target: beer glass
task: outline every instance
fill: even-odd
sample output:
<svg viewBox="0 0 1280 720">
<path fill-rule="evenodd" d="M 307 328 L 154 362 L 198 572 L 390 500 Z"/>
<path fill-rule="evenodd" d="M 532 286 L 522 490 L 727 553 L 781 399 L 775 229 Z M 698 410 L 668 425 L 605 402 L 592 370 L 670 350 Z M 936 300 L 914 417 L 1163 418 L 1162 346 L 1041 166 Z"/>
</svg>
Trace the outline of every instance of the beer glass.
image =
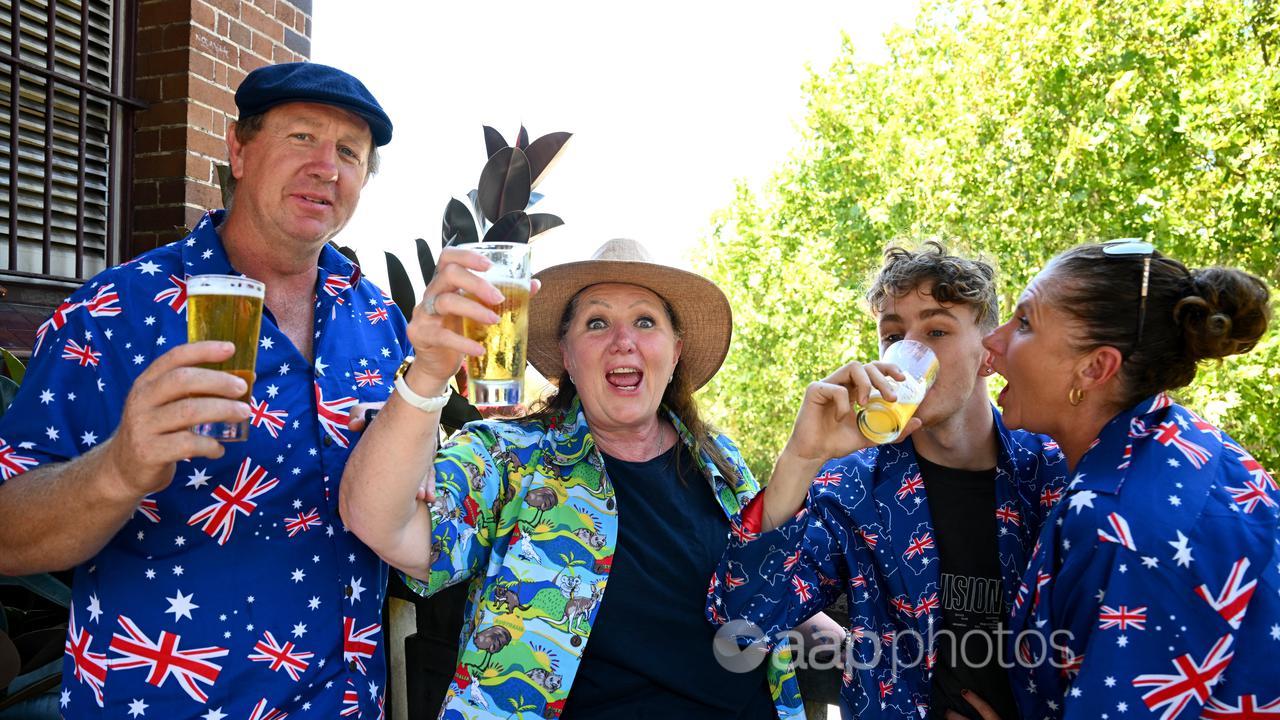
<svg viewBox="0 0 1280 720">
<path fill-rule="evenodd" d="M 915 412 L 926 393 L 936 380 L 938 361 L 932 350 L 921 343 L 911 340 L 901 340 L 891 345 L 884 351 L 881 360 L 896 365 L 907 378 L 901 382 L 886 378 L 894 384 L 897 398 L 895 402 L 885 401 L 879 390 L 872 390 L 868 402 L 858 413 L 857 422 L 859 429 L 866 438 L 878 444 L 888 443 L 896 439 Z"/>
<path fill-rule="evenodd" d="M 230 373 L 246 381 L 247 389 L 241 400 L 250 404 L 255 374 L 256 358 L 265 287 L 264 283 L 242 276 L 218 275 L 199 275 L 188 277 L 187 284 L 188 341 L 216 340 L 234 342 L 235 352 L 231 358 L 219 363 L 204 364 L 203 367 Z M 247 440 L 249 431 L 249 420 L 236 423 L 216 422 L 197 425 L 192 429 L 198 434 L 215 438 L 223 442 L 234 442 Z"/>
<path fill-rule="evenodd" d="M 530 248 L 526 243 L 479 243 L 466 247 L 483 255 L 491 261 L 491 268 L 480 274 L 503 294 L 504 300 L 496 305 L 486 305 L 499 315 L 498 323 L 484 324 L 463 317 L 463 331 L 465 336 L 483 345 L 486 351 L 481 357 L 468 356 L 466 362 L 472 404 L 477 407 L 515 406 L 521 403 L 528 330 L 528 310 L 531 282 Z"/>
</svg>

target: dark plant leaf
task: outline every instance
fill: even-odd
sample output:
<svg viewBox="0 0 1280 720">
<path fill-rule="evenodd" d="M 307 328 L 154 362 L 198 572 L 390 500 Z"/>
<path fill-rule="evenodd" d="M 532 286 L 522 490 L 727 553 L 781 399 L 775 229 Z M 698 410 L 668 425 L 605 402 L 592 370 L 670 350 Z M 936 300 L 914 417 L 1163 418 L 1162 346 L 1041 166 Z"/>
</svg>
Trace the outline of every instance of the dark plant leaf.
<svg viewBox="0 0 1280 720">
<path fill-rule="evenodd" d="M 406 320 L 410 319 L 416 303 L 416 296 L 408 275 L 401 261 L 393 253 L 385 252 L 391 296 L 396 306 L 400 309 Z"/>
<path fill-rule="evenodd" d="M 530 238 L 534 237 L 546 231 L 564 224 L 563 220 L 557 216 L 545 213 L 537 213 L 529 215 L 529 219 L 531 224 Z"/>
<path fill-rule="evenodd" d="M 531 235 L 532 228 L 529 216 L 520 210 L 506 214 L 493 225 L 484 237 L 484 242 L 527 243 Z"/>
<path fill-rule="evenodd" d="M 508 146 L 504 137 L 495 129 L 486 125 L 483 128 L 487 153 L 487 157 L 491 157 L 500 150 Z"/>
<path fill-rule="evenodd" d="M 441 418 L 441 424 L 447 432 L 452 433 L 459 429 L 468 422 L 482 420 L 481 414 L 465 397 L 458 393 L 453 393 L 442 411 Z"/>
<path fill-rule="evenodd" d="M 422 274 L 424 285 L 429 284 L 434 275 L 436 268 L 436 262 L 430 247 L 424 239 L 420 238 L 415 240 L 420 270 Z"/>
<path fill-rule="evenodd" d="M 0 416 L 3 416 L 5 412 L 16 397 L 19 387 L 18 383 L 8 377 L 0 376 Z"/>
<path fill-rule="evenodd" d="M 530 172 L 530 188 L 536 188 L 572 136 L 570 132 L 554 132 L 543 136 L 533 141 L 525 152 L 528 157 Z"/>
<path fill-rule="evenodd" d="M 485 218 L 494 223 L 510 212 L 523 210 L 527 205 L 531 191 L 529 165 L 524 152 L 516 148 L 503 148 L 491 157 L 483 169 L 478 185 L 478 200 Z"/>
<path fill-rule="evenodd" d="M 335 249 L 354 264 L 358 266 L 360 264 L 357 253 L 353 248 L 346 246 L 338 245 L 335 243 L 330 243 L 334 245 Z"/>
<path fill-rule="evenodd" d="M 6 349 L 0 347 L 0 354 L 3 358 L 9 375 L 14 381 L 20 384 L 22 382 L 25 372 L 25 367 L 19 359 Z"/>
<path fill-rule="evenodd" d="M 234 182 L 232 178 L 232 172 L 229 164 L 223 164 L 219 163 L 215 165 L 219 186 L 220 194 L 224 208 L 230 207 L 233 191 Z"/>
<path fill-rule="evenodd" d="M 525 127 L 521 123 L 517 136 L 516 147 L 522 150 L 526 149 L 529 144 L 529 136 Z"/>
<path fill-rule="evenodd" d="M 478 231 L 475 224 L 474 217 L 466 205 L 456 198 L 451 198 L 444 213 L 442 228 L 442 248 L 447 246 L 478 242 Z M 434 269 L 434 260 L 431 265 Z"/>
</svg>

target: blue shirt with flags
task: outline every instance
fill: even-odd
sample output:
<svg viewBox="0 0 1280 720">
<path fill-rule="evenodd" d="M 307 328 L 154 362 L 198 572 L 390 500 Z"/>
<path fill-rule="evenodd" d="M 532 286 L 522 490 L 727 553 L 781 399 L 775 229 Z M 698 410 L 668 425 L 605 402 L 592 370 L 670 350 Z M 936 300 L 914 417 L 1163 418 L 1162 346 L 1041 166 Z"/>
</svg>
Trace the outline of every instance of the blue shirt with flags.
<svg viewBox="0 0 1280 720">
<path fill-rule="evenodd" d="M 1066 493 L 1045 524 L 1017 594 L 1012 620 L 1013 684 L 1025 719 L 1085 718 L 1107 720 L 1253 720 L 1280 715 L 1280 514 L 1280 492 L 1274 479 L 1243 447 L 1199 416 L 1161 393 L 1112 418 L 1080 461 Z"/>
<path fill-rule="evenodd" d="M 338 484 L 355 437 L 346 427 L 348 409 L 357 402 L 387 400 L 396 368 L 410 348 L 401 312 L 352 263 L 327 244 L 320 253 L 315 287 L 314 362 L 305 359 L 265 311 L 259 337 L 249 440 L 228 445 L 221 459 L 195 458 L 180 462 L 170 486 L 143 499 L 132 517 L 98 554 L 75 569 L 60 705 L 65 718 L 162 718 L 243 719 L 383 717 L 385 673 L 381 611 L 387 571 L 376 555 L 347 531 L 338 515 Z M 127 393 L 140 373 L 157 357 L 187 340 L 186 278 L 202 274 L 234 274 L 217 231 L 226 213 L 208 212 L 187 237 L 98 274 L 68 298 L 38 330 L 34 354 L 17 399 L 0 420 L 0 483 L 43 463 L 68 461 L 109 439 L 118 424 Z"/>
</svg>

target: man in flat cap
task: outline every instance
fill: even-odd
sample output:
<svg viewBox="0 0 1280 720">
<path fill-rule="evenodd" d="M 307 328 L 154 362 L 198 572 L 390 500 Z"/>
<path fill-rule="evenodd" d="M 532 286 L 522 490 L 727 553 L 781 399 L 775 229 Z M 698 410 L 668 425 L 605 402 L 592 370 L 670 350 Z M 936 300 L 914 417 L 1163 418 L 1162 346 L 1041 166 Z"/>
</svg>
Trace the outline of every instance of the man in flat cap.
<svg viewBox="0 0 1280 720">
<path fill-rule="evenodd" d="M 355 438 L 346 421 L 353 404 L 386 400 L 395 371 L 410 346 L 401 314 L 328 241 L 346 225 L 393 126 L 365 85 L 340 70 L 310 62 L 266 66 L 249 74 L 235 95 L 241 116 L 226 136 L 235 196 L 228 211 L 209 212 L 185 238 L 99 274 L 74 293 L 41 329 L 21 393 L 0 421 L 0 573 L 12 575 L 76 568 L 60 704 L 64 718 L 159 718 L 380 717 L 384 698 L 383 632 L 379 622 L 386 567 L 341 524 L 336 487 Z M 186 343 L 186 278 L 204 274 L 245 275 L 266 283 L 254 381 L 199 367 L 231 357 L 230 343 Z M 248 441 L 225 444 L 190 431 L 196 423 L 250 421 Z"/>
</svg>

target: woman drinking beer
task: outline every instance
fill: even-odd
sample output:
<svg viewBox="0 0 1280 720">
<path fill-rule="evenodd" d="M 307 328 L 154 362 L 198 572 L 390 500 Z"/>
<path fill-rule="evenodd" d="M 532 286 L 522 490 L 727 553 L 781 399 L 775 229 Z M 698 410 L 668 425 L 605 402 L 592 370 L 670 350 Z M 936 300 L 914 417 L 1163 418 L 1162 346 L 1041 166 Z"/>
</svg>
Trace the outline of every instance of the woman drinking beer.
<svg viewBox="0 0 1280 720">
<path fill-rule="evenodd" d="M 1268 329 L 1269 291 L 1257 277 L 1229 268 L 1190 269 L 1144 242 L 1130 240 L 1076 247 L 1059 255 L 1027 286 L 1010 320 L 986 337 L 994 369 L 1009 380 L 999 399 L 1007 425 L 1053 436 L 1072 469 L 1073 481 L 1046 521 L 1024 577 L 1013 614 L 1014 686 L 1024 718 L 1103 717 L 1219 718 L 1256 716 L 1276 708 L 1280 676 L 1273 658 L 1280 645 L 1280 565 L 1276 483 L 1241 445 L 1166 394 L 1193 381 L 1199 361 L 1250 351 Z"/>
<path fill-rule="evenodd" d="M 347 525 L 425 595 L 464 580 L 472 584 L 457 667 L 446 701 L 445 718 L 507 717 L 515 711 L 537 717 L 646 718 L 770 718 L 802 715 L 793 676 L 782 664 L 731 673 L 712 651 L 714 629 L 705 619 L 706 584 L 742 511 L 759 487 L 734 445 L 703 422 L 691 394 L 713 377 L 727 353 L 731 331 L 731 309 L 718 287 L 698 275 L 653 263 L 633 240 L 605 243 L 592 260 L 555 266 L 537 275 L 543 289 L 530 300 L 529 354 L 534 367 L 557 384 L 557 392 L 526 419 L 472 423 L 437 451 L 435 444 L 442 400 L 411 404 L 404 395 L 444 395 L 464 356 L 483 351 L 460 333 L 463 318 L 491 324 L 496 318 L 482 301 L 496 305 L 501 293 L 475 273 L 485 270 L 485 260 L 465 249 L 447 248 L 408 330 L 417 354 L 398 389 L 355 450 L 341 485 L 342 512 Z M 793 437 L 774 472 L 812 475 L 824 460 L 866 446 L 850 414 L 850 374 L 863 372 L 856 365 L 808 388 Z M 434 473 L 428 505 L 414 500 L 420 481 Z"/>
</svg>

